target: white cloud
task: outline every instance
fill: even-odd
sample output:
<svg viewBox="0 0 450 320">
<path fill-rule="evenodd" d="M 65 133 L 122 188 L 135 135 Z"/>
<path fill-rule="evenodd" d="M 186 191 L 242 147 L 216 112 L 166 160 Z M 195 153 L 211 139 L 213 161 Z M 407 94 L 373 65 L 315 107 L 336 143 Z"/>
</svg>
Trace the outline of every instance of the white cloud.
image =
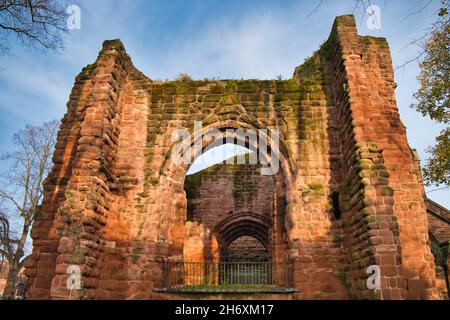
<svg viewBox="0 0 450 320">
<path fill-rule="evenodd" d="M 197 79 L 206 77 L 271 79 L 280 74 L 287 78 L 291 77 L 295 67 L 303 62 L 328 36 L 335 16 L 351 12 L 354 5 L 349 1 L 326 1 L 319 10 L 306 20 L 306 16 L 317 5 L 311 1 L 279 5 L 274 3 L 269 7 L 245 3 L 239 5 L 237 11 L 216 13 L 213 5 L 195 2 L 189 5 L 189 11 L 183 12 L 178 8 L 186 4 L 158 1 L 99 1 L 85 1 L 85 9 L 82 13 L 81 30 L 74 30 L 68 35 L 66 50 L 60 55 L 49 54 L 45 55 L 39 52 L 22 50 L 14 51 L 14 56 L 1 58 L 0 65 L 6 70 L 0 70 L 0 110 L 3 124 L 8 129 L 0 128 L 0 132 L 6 137 L 26 123 L 34 123 L 55 118 L 61 118 L 66 110 L 66 103 L 75 77 L 82 67 L 95 61 L 104 39 L 121 38 L 135 65 L 152 79 L 173 78 L 181 72 L 187 72 Z M 418 36 L 434 17 L 433 8 L 428 13 L 415 16 L 403 22 L 399 18 L 407 15 L 420 1 L 408 4 L 390 3 L 386 6 L 379 0 L 382 11 L 382 27 L 380 31 L 367 30 L 365 21 L 358 18 L 359 32 L 387 37 L 392 51 L 393 60 L 396 65 L 411 57 L 411 49 L 398 51 L 409 40 Z M 413 80 L 418 71 L 416 63 L 404 72 L 396 72 L 398 103 L 402 119 L 408 128 L 410 147 L 417 148 L 422 157 L 426 158 L 425 147 L 434 143 L 434 138 L 440 128 L 409 107 L 418 84 Z M 436 200 L 445 200 L 449 192 L 438 192 L 433 194 Z M 0 148 L 5 147 L 5 137 L 0 143 Z"/>
<path fill-rule="evenodd" d="M 167 54 L 166 62 L 163 66 L 169 76 L 173 78 L 178 72 L 188 72 L 197 78 L 208 77 L 235 78 L 249 78 L 272 79 L 280 73 L 286 78 L 291 77 L 295 67 L 302 62 L 302 60 L 313 52 L 312 48 L 318 45 L 320 40 L 312 41 L 310 35 L 299 32 L 298 23 L 293 16 L 302 14 L 294 9 L 292 13 L 267 11 L 255 12 L 237 21 L 226 19 L 212 23 L 197 31 L 194 36 L 183 35 L 173 41 L 173 44 Z M 293 37 L 297 38 L 292 41 Z"/>
<path fill-rule="evenodd" d="M 51 71 L 44 69 L 38 64 L 25 60 L 23 60 L 18 63 L 9 64 L 5 72 L 0 72 L 0 81 L 6 84 L 0 88 L 0 111 L 8 113 L 24 122 L 31 122 L 48 120 L 61 115 L 61 111 L 65 109 L 65 103 L 68 98 L 71 84 L 64 75 L 56 71 Z"/>
</svg>

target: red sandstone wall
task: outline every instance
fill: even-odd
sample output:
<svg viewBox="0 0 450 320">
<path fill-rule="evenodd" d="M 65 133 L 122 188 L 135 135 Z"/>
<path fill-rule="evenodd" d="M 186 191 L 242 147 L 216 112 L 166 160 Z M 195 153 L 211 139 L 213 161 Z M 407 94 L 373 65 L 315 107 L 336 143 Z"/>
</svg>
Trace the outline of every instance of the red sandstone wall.
<svg viewBox="0 0 450 320">
<path fill-rule="evenodd" d="M 284 177 L 283 196 L 273 198 L 273 229 L 277 235 L 285 232 L 289 259 L 295 261 L 295 281 L 298 292 L 292 296 L 297 299 L 356 298 L 435 298 L 434 264 L 427 242 L 428 227 L 419 176 L 396 107 L 392 67 L 389 50 L 384 39 L 357 36 L 353 16 L 338 17 L 329 40 L 314 57 L 297 69 L 293 79 L 282 81 L 207 81 L 155 83 L 134 69 L 120 41 L 106 41 L 96 62 L 84 69 L 76 79 L 58 137 L 54 159 L 55 166 L 46 182 L 42 209 L 33 226 L 34 249 L 26 273 L 30 280 L 31 298 L 104 298 L 156 298 L 150 289 L 162 286 L 162 259 L 182 259 L 189 230 L 187 223 L 187 201 L 183 188 L 188 165 L 174 165 L 170 160 L 175 143 L 171 136 L 177 128 L 186 128 L 192 132 L 194 120 L 203 120 L 204 132 L 210 128 L 279 129 L 281 166 Z M 372 264 L 380 264 L 382 272 L 382 291 L 369 291 L 365 286 L 365 268 Z M 66 285 L 68 265 L 80 265 L 83 280 L 81 289 L 69 292 Z M 333 191 L 339 191 L 343 214 L 340 220 L 333 217 L 330 196 Z M 267 208 L 244 197 L 233 205 L 223 200 L 222 207 L 251 206 L 264 212 Z"/>
<path fill-rule="evenodd" d="M 440 242 L 450 241 L 450 212 L 446 209 L 426 198 L 427 214 L 429 226 L 429 230 L 436 238 Z"/>
<path fill-rule="evenodd" d="M 382 267 L 382 296 L 386 299 L 415 298 L 432 298 L 436 296 L 433 258 L 427 245 L 428 237 L 428 227 L 421 185 L 420 175 L 415 164 L 414 157 L 407 143 L 405 129 L 400 120 L 395 100 L 393 70 L 388 46 L 385 39 L 358 36 L 353 16 L 338 17 L 326 48 L 333 76 L 331 81 L 334 100 L 344 126 L 341 131 L 342 147 L 342 166 L 347 175 L 347 212 L 345 216 L 351 227 L 346 229 L 347 239 L 346 243 L 354 264 L 348 276 L 355 278 L 362 276 L 364 266 L 375 263 Z M 353 290 L 364 296 L 364 290 L 356 284 Z"/>
</svg>

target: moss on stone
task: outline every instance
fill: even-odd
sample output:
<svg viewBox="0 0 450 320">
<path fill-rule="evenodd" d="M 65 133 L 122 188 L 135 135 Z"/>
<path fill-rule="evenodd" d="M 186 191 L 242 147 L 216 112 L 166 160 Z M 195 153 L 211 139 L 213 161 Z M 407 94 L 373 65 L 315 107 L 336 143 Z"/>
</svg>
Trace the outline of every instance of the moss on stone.
<svg viewBox="0 0 450 320">
<path fill-rule="evenodd" d="M 91 63 L 93 64 L 89 64 L 85 66 L 82 70 L 82 72 L 88 71 L 92 71 L 96 69 L 97 65 L 96 63 Z"/>
<path fill-rule="evenodd" d="M 334 243 L 338 243 L 342 241 L 342 238 L 338 235 L 333 232 L 331 234 L 331 238 Z"/>
<path fill-rule="evenodd" d="M 86 252 L 82 251 L 78 251 L 74 253 L 73 253 L 70 258 L 71 262 L 70 263 L 78 265 L 84 264 L 86 260 Z"/>
<path fill-rule="evenodd" d="M 225 90 L 226 89 L 222 86 L 216 85 L 210 87 L 210 93 L 213 94 L 223 94 Z"/>
<path fill-rule="evenodd" d="M 254 93 L 259 91 L 259 87 L 257 85 L 256 81 L 252 81 L 248 80 L 249 81 L 244 81 L 240 84 L 237 85 L 237 87 L 236 91 L 239 93 Z"/>
<path fill-rule="evenodd" d="M 294 78 L 298 79 L 304 84 L 314 84 L 322 82 L 322 74 L 320 64 L 320 55 L 317 51 L 314 55 L 309 58 L 305 59 L 304 63 L 296 68 L 294 72 Z"/>
<path fill-rule="evenodd" d="M 365 220 L 369 223 L 374 223 L 378 221 L 378 220 L 376 216 L 369 216 L 365 217 Z"/>
<path fill-rule="evenodd" d="M 256 190 L 256 186 L 253 181 L 249 179 L 244 175 L 240 176 L 240 174 L 238 173 L 233 175 L 233 193 L 234 197 L 239 198 L 243 194 L 247 194 L 250 196 L 254 195 L 253 194 Z"/>
<path fill-rule="evenodd" d="M 202 171 L 201 171 L 194 174 L 186 176 L 184 186 L 184 191 L 185 189 L 187 199 L 199 199 L 200 197 L 200 190 L 202 179 Z"/>
</svg>

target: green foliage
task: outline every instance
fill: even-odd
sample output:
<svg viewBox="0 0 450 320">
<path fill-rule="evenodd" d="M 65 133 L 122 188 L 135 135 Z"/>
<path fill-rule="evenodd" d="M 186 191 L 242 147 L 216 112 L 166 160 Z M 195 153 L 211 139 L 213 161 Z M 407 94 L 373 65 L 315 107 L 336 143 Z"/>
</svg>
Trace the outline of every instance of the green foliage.
<svg viewBox="0 0 450 320">
<path fill-rule="evenodd" d="M 324 195 L 325 189 L 324 185 L 320 183 L 316 182 L 315 182 L 305 185 L 302 189 L 302 194 L 305 196 L 310 196 L 314 195 L 316 196 L 320 196 Z"/>
<path fill-rule="evenodd" d="M 423 46 L 424 52 L 424 57 L 419 65 L 421 70 L 418 79 L 420 82 L 420 87 L 414 96 L 416 101 L 412 106 L 418 111 L 436 121 L 448 125 L 450 118 L 450 17 L 449 12 L 450 0 L 443 0 L 438 20 L 434 25 L 428 37 Z M 437 144 L 427 150 L 430 155 L 430 159 L 427 162 L 424 169 L 424 177 L 426 185 L 441 185 L 450 186 L 450 150 L 449 137 L 450 131 L 448 127 L 436 138 Z"/>
<path fill-rule="evenodd" d="M 189 74 L 185 73 L 180 73 L 175 80 L 175 81 L 184 82 L 189 82 L 193 81 L 192 77 Z"/>
<path fill-rule="evenodd" d="M 318 191 L 322 191 L 324 188 L 323 184 L 316 182 L 312 182 L 314 183 L 309 183 L 307 186 L 308 189 L 311 190 Z"/>
<path fill-rule="evenodd" d="M 447 128 L 436 138 L 437 144 L 434 146 L 427 149 L 427 151 L 433 156 L 427 160 L 424 170 L 424 175 L 425 181 L 427 185 L 441 185 L 450 186 L 450 129 Z"/>
<path fill-rule="evenodd" d="M 321 79 L 320 60 L 320 56 L 317 52 L 311 57 L 306 59 L 302 65 L 297 67 L 294 73 L 294 78 L 298 78 L 302 80 L 305 84 L 316 83 L 320 83 Z"/>
<path fill-rule="evenodd" d="M 420 64 L 421 71 L 418 77 L 420 84 L 420 88 L 414 96 L 417 101 L 413 106 L 425 116 L 429 116 L 432 119 L 447 124 L 450 120 L 450 24 L 448 24 L 441 30 L 435 30 L 425 44 L 425 58 Z"/>
<path fill-rule="evenodd" d="M 449 251 L 450 243 L 450 241 L 446 242 L 440 244 L 432 235 L 430 238 L 430 244 L 431 250 L 434 256 L 436 265 L 442 267 L 446 265 L 447 263 Z"/>
</svg>

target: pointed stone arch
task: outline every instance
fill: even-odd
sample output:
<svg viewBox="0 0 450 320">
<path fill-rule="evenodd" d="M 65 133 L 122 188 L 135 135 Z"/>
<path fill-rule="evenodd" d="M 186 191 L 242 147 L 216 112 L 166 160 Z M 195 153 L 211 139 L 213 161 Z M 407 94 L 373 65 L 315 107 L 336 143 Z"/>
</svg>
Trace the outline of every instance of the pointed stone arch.
<svg viewBox="0 0 450 320">
<path fill-rule="evenodd" d="M 251 212 L 242 212 L 229 215 L 214 228 L 213 232 L 218 241 L 221 257 L 223 257 L 224 253 L 232 242 L 238 238 L 244 236 L 250 236 L 256 238 L 266 249 L 266 251 L 270 253 L 270 237 L 271 229 L 273 226 L 271 219 L 263 215 Z"/>
</svg>

